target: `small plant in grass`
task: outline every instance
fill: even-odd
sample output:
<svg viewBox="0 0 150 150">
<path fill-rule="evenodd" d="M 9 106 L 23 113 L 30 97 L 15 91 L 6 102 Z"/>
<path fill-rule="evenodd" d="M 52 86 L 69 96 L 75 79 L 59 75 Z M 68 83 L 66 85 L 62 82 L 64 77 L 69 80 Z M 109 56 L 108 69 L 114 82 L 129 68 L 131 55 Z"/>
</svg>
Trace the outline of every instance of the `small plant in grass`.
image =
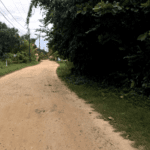
<svg viewBox="0 0 150 150">
<path fill-rule="evenodd" d="M 7 62 L 8 66 L 10 64 L 12 64 L 12 60 L 9 58 L 8 57 Z"/>
<path fill-rule="evenodd" d="M 0 60 L 0 68 L 3 69 L 4 67 L 3 61 L 2 63 Z"/>
<path fill-rule="evenodd" d="M 6 57 L 5 61 L 9 59 L 8 58 L 12 60 L 13 60 L 14 57 L 12 53 L 7 53 L 9 54 L 6 54 L 7 59 Z"/>
</svg>

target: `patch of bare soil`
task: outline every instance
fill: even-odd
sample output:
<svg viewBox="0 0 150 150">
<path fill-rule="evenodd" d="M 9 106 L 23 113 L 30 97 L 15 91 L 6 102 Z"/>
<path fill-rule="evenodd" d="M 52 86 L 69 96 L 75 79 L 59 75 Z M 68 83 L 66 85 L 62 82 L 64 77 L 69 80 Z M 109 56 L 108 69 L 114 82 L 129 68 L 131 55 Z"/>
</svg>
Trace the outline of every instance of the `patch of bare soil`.
<svg viewBox="0 0 150 150">
<path fill-rule="evenodd" d="M 59 79 L 56 73 L 56 70 L 59 65 L 55 61 L 44 60 L 39 64 L 34 66 L 30 66 L 14 72 L 4 76 L 0 78 L 0 150 L 137 150 L 130 145 L 134 142 L 127 140 L 122 138 L 119 134 L 113 131 L 114 130 L 108 122 L 103 120 L 104 119 L 99 119 L 100 114 L 93 111 L 90 104 L 85 104 L 84 100 L 79 98 L 76 94 L 72 92 L 66 87 L 64 82 Z"/>
</svg>

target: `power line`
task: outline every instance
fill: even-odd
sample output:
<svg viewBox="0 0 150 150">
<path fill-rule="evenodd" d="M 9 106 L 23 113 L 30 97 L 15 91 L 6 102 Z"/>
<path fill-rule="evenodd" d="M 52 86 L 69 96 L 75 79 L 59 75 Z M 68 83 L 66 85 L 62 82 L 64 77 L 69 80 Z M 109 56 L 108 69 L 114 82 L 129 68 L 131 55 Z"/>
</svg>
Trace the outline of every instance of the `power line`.
<svg viewBox="0 0 150 150">
<path fill-rule="evenodd" d="M 1 13 L 10 24 L 15 28 L 13 24 Z M 7 10 L 10 14 L 11 14 L 5 6 L 1 0 L 0 0 L 3 5 Z M 20 23 L 19 24 L 25 29 Z M 37 30 L 35 29 L 29 29 L 32 30 Z M 16 20 L 12 15 L 11 16 Z M 16 22 L 18 23 L 17 20 Z M 22 31 L 21 33 L 23 34 Z M 16 6 L 16 5 L 15 4 L 15 6 Z M 26 28 L 26 30 L 27 30 L 27 29 Z"/>
<path fill-rule="evenodd" d="M 20 0 L 19 0 L 20 1 Z M 21 2 L 20 2 L 21 3 Z M 22 4 L 21 4 L 22 5 Z M 23 8 L 23 7 L 22 7 Z M 25 11 L 24 11 L 25 12 Z"/>
<path fill-rule="evenodd" d="M 8 21 L 10 20 L 7 20 L 7 18 L 0 12 L 5 18 L 6 20 Z M 10 23 L 12 22 L 8 22 Z M 14 26 L 13 24 L 12 26 Z"/>
<path fill-rule="evenodd" d="M 3 5 L 7 10 L 10 14 L 11 14 L 2 2 L 1 0 L 0 0 Z M 20 23 L 19 24 L 25 29 Z M 11 16 L 16 20 L 12 15 Z M 16 22 L 18 23 L 17 20 Z"/>
<path fill-rule="evenodd" d="M 15 28 L 13 24 L 0 12 L 11 25 Z M 32 30 L 37 30 L 35 29 L 29 29 Z M 22 32 L 21 33 L 24 35 Z"/>
<path fill-rule="evenodd" d="M 16 7 L 18 11 L 19 12 L 20 12 L 15 4 L 14 1 L 13 2 Z M 24 20 L 23 17 L 22 19 Z M 20 14 L 21 14 L 22 13 L 20 13 Z"/>
<path fill-rule="evenodd" d="M 13 0 L 13 2 L 17 9 L 20 14 L 21 14 L 21 13 L 18 9 L 14 2 Z M 24 21 L 25 23 L 25 20 L 21 17 Z M 31 21 L 31 23 L 32 23 L 32 22 Z"/>
</svg>

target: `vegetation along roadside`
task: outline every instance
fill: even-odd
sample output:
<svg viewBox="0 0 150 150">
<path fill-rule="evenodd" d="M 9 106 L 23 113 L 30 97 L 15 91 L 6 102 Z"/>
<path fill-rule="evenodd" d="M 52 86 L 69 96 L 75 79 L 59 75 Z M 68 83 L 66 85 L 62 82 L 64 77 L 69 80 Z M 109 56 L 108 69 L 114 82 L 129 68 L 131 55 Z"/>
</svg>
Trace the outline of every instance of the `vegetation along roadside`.
<svg viewBox="0 0 150 150">
<path fill-rule="evenodd" d="M 60 65 L 57 69 L 57 74 L 60 79 L 65 82 L 67 87 L 72 91 L 76 93 L 79 97 L 83 99 L 88 103 L 92 103 L 95 110 L 96 111 L 102 115 L 104 120 L 109 121 L 112 126 L 117 130 L 114 131 L 119 132 L 123 132 L 122 136 L 126 139 L 128 139 L 132 141 L 136 141 L 134 147 L 139 148 L 140 146 L 140 150 L 149 150 L 150 144 L 150 117 L 149 119 L 150 113 L 150 109 L 146 104 L 140 105 L 139 104 L 143 99 L 147 99 L 149 101 L 147 97 L 143 96 L 140 96 L 136 93 L 131 90 L 129 91 L 126 89 L 122 90 L 122 91 L 114 87 L 110 87 L 106 85 L 100 84 L 88 79 L 83 76 L 77 76 L 71 73 L 71 68 L 73 68 L 73 66 L 72 62 L 66 61 L 54 61 L 56 62 Z M 6 62 L 0 62 L 0 77 L 17 70 L 30 66 L 39 64 L 41 61 L 35 62 L 37 61 L 32 61 L 32 62 L 16 64 L 9 64 L 6 68 Z M 128 93 L 126 92 L 124 91 L 128 91 Z"/>
<path fill-rule="evenodd" d="M 40 59 L 37 61 L 33 61 L 29 62 L 29 61 L 26 63 L 24 63 L 20 61 L 20 63 L 14 62 L 10 62 L 12 63 L 7 62 L 7 67 L 6 65 L 6 61 L 0 61 L 0 77 L 1 77 L 8 74 L 13 72 L 17 70 L 19 70 L 26 67 L 36 65 L 42 62 L 41 61 Z"/>
<path fill-rule="evenodd" d="M 148 107 L 146 103 L 141 105 L 140 103 L 145 99 L 149 102 L 149 99 L 145 96 L 141 96 L 136 93 L 132 90 L 126 89 L 121 90 L 114 87 L 111 87 L 105 84 L 99 84 L 91 80 L 90 80 L 83 76 L 77 76 L 72 73 L 71 72 L 71 68 L 73 67 L 73 63 L 68 61 L 69 62 L 62 61 L 56 62 L 61 65 L 57 68 L 57 74 L 60 79 L 65 82 L 67 87 L 72 91 L 76 93 L 78 96 L 86 101 L 86 103 L 90 103 L 93 104 L 93 108 L 99 113 L 102 114 L 103 118 L 100 118 L 110 122 L 111 125 L 115 128 L 115 132 L 122 132 L 121 136 L 132 141 L 136 141 L 134 147 L 139 149 L 142 150 L 149 150 L 150 146 L 150 107 Z"/>
</svg>

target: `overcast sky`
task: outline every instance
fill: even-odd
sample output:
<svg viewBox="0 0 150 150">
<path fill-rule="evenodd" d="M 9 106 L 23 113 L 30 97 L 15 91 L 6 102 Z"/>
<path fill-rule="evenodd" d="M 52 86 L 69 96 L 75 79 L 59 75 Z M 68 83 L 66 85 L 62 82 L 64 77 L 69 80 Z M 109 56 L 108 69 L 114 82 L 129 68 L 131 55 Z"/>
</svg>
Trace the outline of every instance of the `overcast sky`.
<svg viewBox="0 0 150 150">
<path fill-rule="evenodd" d="M 0 0 L 0 22 L 1 22 L 5 23 L 8 27 L 12 28 L 14 27 L 19 30 L 18 31 L 19 35 L 23 36 L 22 35 L 27 33 L 29 31 L 25 28 L 27 28 L 27 26 L 25 26 L 25 24 L 29 8 L 31 0 Z M 42 10 L 40 14 L 40 9 L 39 5 L 37 8 L 33 7 L 33 11 L 32 12 L 33 16 L 30 19 L 29 27 L 30 29 L 30 38 L 35 38 L 38 36 L 34 34 L 38 34 L 41 32 L 34 32 L 36 31 L 32 29 L 37 29 L 42 28 L 38 25 L 44 26 L 43 25 L 39 20 L 39 19 L 43 19 L 45 16 L 43 13 L 44 12 L 46 11 Z M 49 41 L 44 41 L 44 38 L 40 37 L 40 48 L 45 50 L 48 51 L 48 49 L 46 45 L 48 42 Z M 38 38 L 35 43 L 38 48 L 39 48 L 39 38 Z M 50 29 L 53 27 L 52 23 L 51 25 L 50 23 L 47 28 Z M 47 35 L 45 33 L 41 33 L 41 36 Z M 43 14 L 43 16 L 42 18 L 42 14 Z"/>
</svg>

